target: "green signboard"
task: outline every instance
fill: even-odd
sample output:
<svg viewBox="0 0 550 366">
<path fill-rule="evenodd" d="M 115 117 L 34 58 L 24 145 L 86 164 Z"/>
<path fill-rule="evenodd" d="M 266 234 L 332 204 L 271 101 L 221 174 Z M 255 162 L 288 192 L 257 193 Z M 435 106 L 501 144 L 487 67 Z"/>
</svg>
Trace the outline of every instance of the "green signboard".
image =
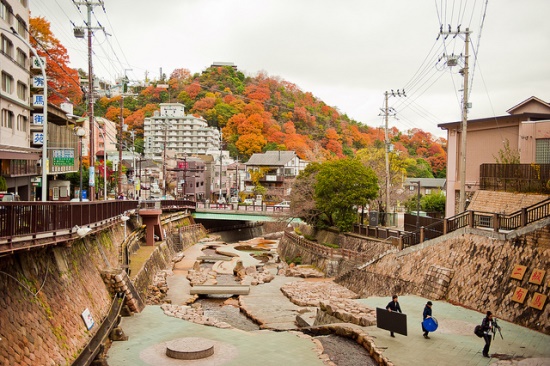
<svg viewBox="0 0 550 366">
<path fill-rule="evenodd" d="M 74 149 L 54 149 L 53 152 L 53 165 L 56 166 L 74 166 Z"/>
</svg>

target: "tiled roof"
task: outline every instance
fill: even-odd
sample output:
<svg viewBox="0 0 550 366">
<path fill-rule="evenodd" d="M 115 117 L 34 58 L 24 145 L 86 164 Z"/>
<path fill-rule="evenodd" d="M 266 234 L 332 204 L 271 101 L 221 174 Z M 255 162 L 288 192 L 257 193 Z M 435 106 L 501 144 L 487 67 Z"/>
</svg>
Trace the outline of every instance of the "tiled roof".
<svg viewBox="0 0 550 366">
<path fill-rule="evenodd" d="M 420 185 L 421 187 L 432 188 L 443 188 L 445 187 L 446 179 L 444 178 L 407 178 L 404 183 L 405 185 L 409 185 L 413 184 L 410 182 L 413 182 L 420 181 Z"/>
<path fill-rule="evenodd" d="M 268 151 L 262 154 L 258 153 L 252 155 L 246 164 L 246 165 L 267 166 L 283 166 L 295 157 L 296 157 L 296 153 L 293 151 Z"/>
</svg>

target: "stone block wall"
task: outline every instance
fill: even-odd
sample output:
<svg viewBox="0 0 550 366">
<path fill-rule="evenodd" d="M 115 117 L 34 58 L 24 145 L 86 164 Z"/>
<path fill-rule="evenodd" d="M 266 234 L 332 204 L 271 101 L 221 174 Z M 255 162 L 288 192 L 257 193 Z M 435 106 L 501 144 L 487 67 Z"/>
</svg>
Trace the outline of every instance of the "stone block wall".
<svg viewBox="0 0 550 366">
<path fill-rule="evenodd" d="M 336 270 L 338 269 L 338 265 L 333 265 L 333 260 L 312 250 L 296 245 L 287 237 L 283 236 L 279 242 L 278 249 L 279 256 L 286 261 L 291 261 L 295 258 L 300 257 L 302 260 L 301 264 L 311 264 L 323 272 L 329 277 L 336 275 Z"/>
<path fill-rule="evenodd" d="M 414 294 L 448 301 L 483 312 L 490 310 L 500 318 L 537 330 L 550 334 L 550 307 L 547 302 L 542 311 L 528 306 L 535 292 L 549 296 L 548 265 L 550 261 L 550 219 L 546 219 L 519 230 L 507 238 L 502 234 L 496 235 L 491 231 L 472 229 L 463 229 L 446 236 L 394 253 L 390 253 L 379 260 L 360 269 L 354 269 L 336 281 L 364 297 L 373 295 L 388 296 L 393 293 L 402 294 Z M 544 282 L 540 286 L 528 283 L 528 277 L 535 268 L 547 270 Z M 527 274 L 521 282 L 510 278 L 515 263 L 527 266 Z M 512 301 L 512 296 L 517 286 L 527 289 L 528 295 L 523 304 Z"/>
<path fill-rule="evenodd" d="M 18 253 L 4 257 L 0 263 L 0 362 L 1 366 L 14 365 L 70 365 L 97 331 L 98 325 L 107 314 L 111 303 L 111 297 L 101 277 L 101 272 L 107 268 L 118 266 L 118 244 L 123 238 L 123 228 L 114 224 L 108 231 L 75 240 L 70 246 L 58 246 Z M 89 310 L 96 324 L 88 331 L 81 314 L 85 309 Z"/>
</svg>

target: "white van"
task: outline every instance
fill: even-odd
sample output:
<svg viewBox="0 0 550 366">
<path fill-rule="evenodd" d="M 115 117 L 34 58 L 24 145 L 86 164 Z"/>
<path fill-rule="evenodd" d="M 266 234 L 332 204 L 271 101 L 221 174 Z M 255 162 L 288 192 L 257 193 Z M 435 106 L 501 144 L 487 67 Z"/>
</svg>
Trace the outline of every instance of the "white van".
<svg viewBox="0 0 550 366">
<path fill-rule="evenodd" d="M 160 189 L 158 185 L 158 183 L 151 183 L 151 193 L 160 193 Z"/>
</svg>

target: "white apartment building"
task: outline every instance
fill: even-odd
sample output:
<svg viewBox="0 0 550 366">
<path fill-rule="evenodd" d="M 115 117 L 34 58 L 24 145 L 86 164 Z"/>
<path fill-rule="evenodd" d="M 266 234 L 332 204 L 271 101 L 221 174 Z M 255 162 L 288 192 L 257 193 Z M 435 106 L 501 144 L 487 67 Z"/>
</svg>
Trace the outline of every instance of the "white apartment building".
<svg viewBox="0 0 550 366">
<path fill-rule="evenodd" d="M 30 62 L 29 49 L 24 42 L 12 34 L 11 27 L 28 42 L 29 7 L 26 1 L 16 1 L 0 0 L 0 54 L 1 76 L 0 99 L 0 174 L 6 182 L 8 191 L 18 193 L 22 199 L 30 200 L 31 186 L 31 178 L 38 175 L 37 165 L 40 157 L 39 145 L 32 144 L 31 133 L 30 74 Z"/>
<path fill-rule="evenodd" d="M 169 151 L 177 157 L 195 154 L 206 154 L 213 150 L 219 150 L 220 146 L 220 133 L 216 128 L 210 127 L 204 119 L 185 114 L 185 106 L 180 103 L 160 103 L 160 111 L 155 112 L 154 116 L 144 120 L 144 154 L 146 159 L 163 160 L 163 155 Z"/>
</svg>

